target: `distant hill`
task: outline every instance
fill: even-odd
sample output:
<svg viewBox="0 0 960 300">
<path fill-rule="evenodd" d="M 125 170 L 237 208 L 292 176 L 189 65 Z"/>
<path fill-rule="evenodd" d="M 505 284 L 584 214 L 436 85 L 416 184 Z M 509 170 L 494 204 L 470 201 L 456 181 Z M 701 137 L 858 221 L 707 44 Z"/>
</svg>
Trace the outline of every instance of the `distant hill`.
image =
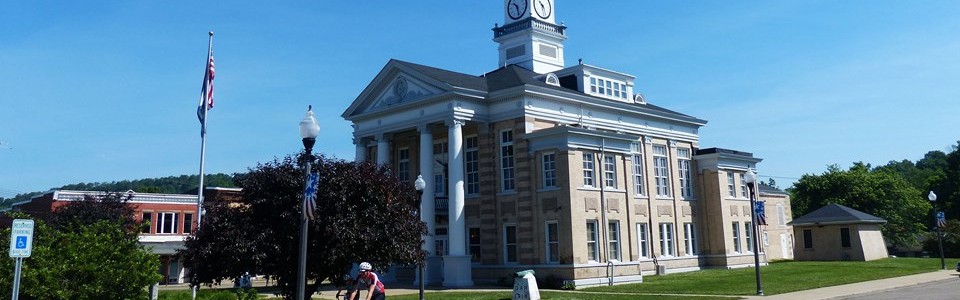
<svg viewBox="0 0 960 300">
<path fill-rule="evenodd" d="M 65 185 L 57 189 L 69 190 L 90 191 L 104 191 L 121 192 L 129 190 L 144 193 L 154 193 L 179 194 L 195 192 L 199 183 L 199 179 L 198 175 L 181 175 L 167 177 L 109 182 L 81 183 Z M 236 187 L 233 182 L 233 176 L 227 174 L 219 173 L 217 174 L 210 174 L 205 176 L 204 184 L 209 187 Z M 29 193 L 19 194 L 12 198 L 4 198 L 0 197 L 0 208 L 6 208 L 12 203 L 28 200 L 30 198 L 44 192 L 31 192 Z"/>
</svg>

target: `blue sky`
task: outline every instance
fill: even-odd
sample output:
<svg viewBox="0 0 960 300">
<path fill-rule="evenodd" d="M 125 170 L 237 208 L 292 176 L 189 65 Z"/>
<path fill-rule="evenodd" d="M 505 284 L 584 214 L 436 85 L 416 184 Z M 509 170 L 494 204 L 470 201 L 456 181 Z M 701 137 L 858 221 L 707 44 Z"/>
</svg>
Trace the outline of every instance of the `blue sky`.
<svg viewBox="0 0 960 300">
<path fill-rule="evenodd" d="M 0 197 L 81 182 L 98 182 L 192 174 L 199 172 L 200 128 L 195 116 L 205 61 L 208 31 L 215 31 L 216 107 L 209 113 L 206 172 L 234 173 L 301 149 L 297 126 L 308 104 L 316 106 L 321 128 L 317 151 L 352 160 L 351 127 L 339 116 L 391 57 L 478 76 L 497 67 L 497 49 L 490 28 L 503 21 L 502 1 L 8 1 L 0 12 Z M 558 0 L 556 14 L 569 28 L 565 51 L 568 66 L 581 57 L 585 63 L 635 75 L 637 88 L 651 103 L 710 121 L 701 131 L 701 146 L 743 150 L 765 159 L 758 167 L 762 177 L 773 176 L 784 187 L 802 174 L 823 172 L 830 163 L 848 167 L 855 160 L 881 165 L 890 160 L 918 160 L 928 150 L 945 150 L 960 138 L 960 1 L 578 1 Z"/>
</svg>

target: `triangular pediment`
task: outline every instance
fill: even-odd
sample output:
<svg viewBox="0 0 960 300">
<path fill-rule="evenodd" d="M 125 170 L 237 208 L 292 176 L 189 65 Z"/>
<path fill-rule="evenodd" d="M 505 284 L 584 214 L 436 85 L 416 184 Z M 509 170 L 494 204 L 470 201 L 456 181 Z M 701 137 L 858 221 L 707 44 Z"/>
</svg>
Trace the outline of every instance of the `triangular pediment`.
<svg viewBox="0 0 960 300">
<path fill-rule="evenodd" d="M 420 99 L 432 95 L 438 94 L 440 90 L 425 83 L 409 74 L 401 72 L 394 76 L 375 98 L 376 99 L 371 106 L 367 110 L 374 110 Z"/>
<path fill-rule="evenodd" d="M 425 75 L 392 59 L 355 100 L 342 116 L 348 119 L 353 116 L 357 116 L 371 112 L 387 110 L 393 107 L 423 100 L 450 90 L 453 88 L 448 84 Z"/>
</svg>

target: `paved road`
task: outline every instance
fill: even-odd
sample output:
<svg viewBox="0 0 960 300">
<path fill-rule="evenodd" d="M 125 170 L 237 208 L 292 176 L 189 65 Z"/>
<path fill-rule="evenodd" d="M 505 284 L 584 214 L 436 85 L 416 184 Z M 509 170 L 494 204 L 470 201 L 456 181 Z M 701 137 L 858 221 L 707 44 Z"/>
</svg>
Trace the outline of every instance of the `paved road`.
<svg viewBox="0 0 960 300">
<path fill-rule="evenodd" d="M 838 300 L 889 300 L 912 299 L 939 300 L 953 300 L 960 299 L 960 280 L 956 279 L 948 279 L 894 289 L 849 297 L 834 298 Z"/>
</svg>

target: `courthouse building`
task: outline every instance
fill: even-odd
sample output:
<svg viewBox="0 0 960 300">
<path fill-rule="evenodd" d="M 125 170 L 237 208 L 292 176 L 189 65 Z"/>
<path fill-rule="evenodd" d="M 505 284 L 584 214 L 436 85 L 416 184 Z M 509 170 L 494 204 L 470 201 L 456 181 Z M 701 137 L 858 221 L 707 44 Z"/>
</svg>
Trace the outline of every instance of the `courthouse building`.
<svg viewBox="0 0 960 300">
<path fill-rule="evenodd" d="M 756 169 L 760 159 L 747 152 L 716 148 L 701 148 L 698 131 L 707 121 L 650 103 L 636 91 L 635 76 L 580 62 L 568 65 L 564 60 L 566 27 L 557 22 L 553 0 L 508 0 L 504 6 L 504 25 L 493 28 L 493 40 L 499 44 L 499 68 L 482 75 L 472 75 L 391 59 L 341 116 L 353 124 L 357 160 L 389 164 L 401 179 L 412 183 L 420 175 L 428 182 L 423 197 L 422 216 L 428 225 L 425 248 L 430 254 L 424 279 L 427 283 L 455 287 L 495 281 L 518 270 L 535 269 L 538 277 L 553 276 L 581 286 L 640 281 L 642 274 L 751 266 L 754 252 L 750 204 L 743 174 Z M 766 188 L 759 193 L 766 206 L 767 226 L 760 226 L 762 261 L 792 257 L 793 233 L 789 226 L 790 199 L 782 191 Z M 395 271 L 398 280 L 406 280 L 403 269 Z"/>
</svg>

